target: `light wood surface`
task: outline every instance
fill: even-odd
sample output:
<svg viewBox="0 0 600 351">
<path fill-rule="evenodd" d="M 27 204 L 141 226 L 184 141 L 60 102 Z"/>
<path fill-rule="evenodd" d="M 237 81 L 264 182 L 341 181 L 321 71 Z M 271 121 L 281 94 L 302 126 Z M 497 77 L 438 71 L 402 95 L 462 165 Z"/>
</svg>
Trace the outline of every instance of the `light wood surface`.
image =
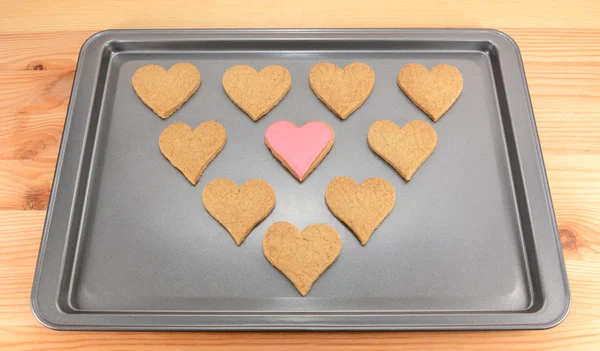
<svg viewBox="0 0 600 351">
<path fill-rule="evenodd" d="M 198 348 L 226 350 L 313 350 L 387 350 L 397 348 L 408 350 L 468 349 L 487 350 L 600 350 L 600 1 L 432 1 L 358 0 L 184 1 L 105 0 L 92 1 L 2 0 L 0 4 L 0 350 L 188 350 Z M 29 306 L 29 296 L 44 218 L 79 48 L 85 39 L 98 30 L 113 28 L 173 28 L 177 27 L 199 28 L 290 27 L 361 27 L 430 27 L 497 28 L 512 36 L 521 48 L 544 155 L 572 292 L 572 309 L 566 320 L 556 328 L 543 331 L 476 332 L 342 333 L 190 333 L 54 332 L 43 327 L 34 319 Z"/>
</svg>

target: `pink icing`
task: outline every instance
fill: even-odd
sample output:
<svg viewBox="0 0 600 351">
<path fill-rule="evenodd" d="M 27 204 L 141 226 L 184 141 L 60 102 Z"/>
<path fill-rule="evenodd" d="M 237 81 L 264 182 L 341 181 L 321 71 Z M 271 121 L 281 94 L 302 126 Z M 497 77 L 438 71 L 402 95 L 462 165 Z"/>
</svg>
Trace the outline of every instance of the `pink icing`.
<svg viewBox="0 0 600 351">
<path fill-rule="evenodd" d="M 270 125 L 265 132 L 265 138 L 272 150 L 280 156 L 302 180 L 312 164 L 318 156 L 333 138 L 333 133 L 329 126 L 325 123 L 317 121 L 309 122 L 300 127 L 296 127 L 296 125 L 289 121 L 281 120 Z"/>
</svg>

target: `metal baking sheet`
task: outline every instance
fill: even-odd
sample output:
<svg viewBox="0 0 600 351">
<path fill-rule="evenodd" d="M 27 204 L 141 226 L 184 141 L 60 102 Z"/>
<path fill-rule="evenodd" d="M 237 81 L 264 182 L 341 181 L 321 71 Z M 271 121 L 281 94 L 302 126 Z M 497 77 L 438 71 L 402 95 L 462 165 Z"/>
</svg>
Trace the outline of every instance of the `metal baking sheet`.
<svg viewBox="0 0 600 351">
<path fill-rule="evenodd" d="M 74 330 L 342 330 L 533 329 L 553 327 L 568 314 L 570 295 L 550 195 L 519 49 L 509 37 L 494 30 L 262 30 L 240 31 L 182 30 L 103 31 L 91 37 L 81 50 L 58 161 L 31 297 L 34 314 L 48 328 Z M 342 253 L 304 298 L 263 256 L 261 244 L 266 229 L 276 221 L 288 221 L 301 229 L 313 223 L 328 223 L 338 231 L 342 241 Z M 200 197 L 205 184 L 220 176 L 240 183 L 256 177 L 268 181 L 277 193 L 276 209 L 238 247 L 224 229 L 205 211 Z M 364 247 L 326 207 L 323 191 L 330 180 L 342 174 L 360 182 L 375 175 L 389 180 L 397 191 L 395 208 Z M 311 120 L 324 120 L 334 128 L 337 140 L 329 154 L 303 184 L 296 181 L 269 152 L 262 139 L 267 126 L 283 118 L 299 125 Z M 368 127 L 378 119 L 389 119 L 400 125 L 416 119 L 430 122 L 439 136 L 436 150 L 408 184 L 369 148 L 366 141 Z M 228 142 L 194 187 L 159 153 L 158 138 L 163 129 L 175 122 L 185 122 L 193 127 L 206 120 L 218 120 L 227 129 Z M 309 69 L 320 60 L 343 66 L 356 60 L 369 64 L 376 73 L 376 85 L 366 103 L 345 121 L 338 119 L 315 97 L 308 84 Z M 272 64 L 284 65 L 292 74 L 292 87 L 285 99 L 257 123 L 250 120 L 224 93 L 220 79 L 227 68 L 243 63 L 259 69 Z M 183 60 L 199 67 L 203 83 L 189 101 L 168 120 L 161 120 L 136 97 L 130 81 L 135 69 L 150 63 L 167 67 Z M 432 123 L 399 89 L 395 80 L 402 65 L 418 62 L 430 68 L 440 62 L 457 66 L 464 77 L 464 89 L 458 100 L 438 123 Z"/>
</svg>

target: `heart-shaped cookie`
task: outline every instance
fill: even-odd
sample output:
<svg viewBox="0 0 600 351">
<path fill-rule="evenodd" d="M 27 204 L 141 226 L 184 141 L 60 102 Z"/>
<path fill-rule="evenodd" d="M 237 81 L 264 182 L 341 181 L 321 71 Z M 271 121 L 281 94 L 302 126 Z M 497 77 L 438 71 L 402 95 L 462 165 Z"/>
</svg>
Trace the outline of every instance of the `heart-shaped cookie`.
<svg viewBox="0 0 600 351">
<path fill-rule="evenodd" d="M 268 261 L 291 281 L 302 295 L 305 296 L 319 277 L 335 260 L 339 255 L 341 248 L 341 240 L 334 228 L 326 224 L 314 224 L 307 227 L 301 232 L 293 225 L 287 222 L 277 222 L 269 227 L 263 240 L 263 252 Z"/>
<path fill-rule="evenodd" d="M 358 62 L 352 63 L 348 65 L 343 69 L 329 62 L 322 62 L 314 65 L 310 71 L 309 76 L 309 83 L 316 96 L 332 111 L 343 120 L 360 107 L 368 98 L 375 84 L 375 74 L 371 67 L 364 63 Z"/>
<path fill-rule="evenodd" d="M 316 121 L 309 122 L 300 127 L 289 121 L 281 120 L 270 125 L 265 132 L 265 142 L 267 146 L 273 154 L 299 181 L 303 181 L 316 167 L 320 163 L 330 150 L 334 143 L 334 131 L 327 123 Z"/>
<path fill-rule="evenodd" d="M 135 72 L 132 78 L 132 84 L 135 91 L 142 101 L 160 117 L 166 119 L 184 104 L 193 94 L 199 87 L 201 80 L 200 73 L 196 67 L 189 63 L 179 63 L 174 65 L 167 71 L 162 67 L 155 65 L 147 65 L 140 68 Z"/>
<path fill-rule="evenodd" d="M 408 64 L 401 69 L 398 76 L 398 85 L 413 103 L 423 111 L 434 121 L 439 120 L 444 113 L 452 106 L 459 96 L 463 87 L 463 79 L 461 73 L 457 68 L 447 64 L 440 64 L 433 67 L 429 72 L 425 66 L 418 64 Z"/>
<path fill-rule="evenodd" d="M 159 147 L 162 153 L 171 163 L 175 168 L 179 169 L 188 180 L 194 185 L 198 182 L 200 177 L 207 166 L 223 148 L 226 142 L 227 136 L 224 127 L 219 123 L 215 121 L 206 121 L 197 126 L 193 131 L 188 125 L 182 122 L 178 122 L 170 125 L 162 132 L 159 138 Z"/>
<path fill-rule="evenodd" d="M 409 181 L 416 171 L 427 159 L 431 155 L 435 148 L 437 143 L 437 135 L 435 131 L 427 122 L 418 120 L 412 121 L 401 128 L 397 126 L 394 122 L 385 120 L 380 120 L 373 123 L 369 129 L 368 134 L 368 143 L 372 150 L 392 166 L 406 181 Z"/>
<path fill-rule="evenodd" d="M 275 193 L 271 186 L 263 180 L 255 179 L 247 181 L 238 188 L 236 184 L 231 180 L 223 178 L 219 178 L 212 181 L 205 186 L 202 195 L 203 202 L 206 209 L 210 214 L 214 218 L 225 227 L 239 246 L 242 243 L 255 226 L 268 216 L 275 206 L 276 198 Z"/>
<path fill-rule="evenodd" d="M 266 114 L 283 99 L 291 87 L 291 76 L 288 70 L 284 67 L 276 65 L 268 66 L 258 72 L 252 67 L 244 65 L 230 67 L 224 74 L 222 80 L 223 87 L 226 93 L 233 102 L 241 109 L 250 116 L 252 120 L 257 121 Z"/>
<path fill-rule="evenodd" d="M 349 177 L 341 176 L 333 179 L 327 186 L 325 194 L 325 198 L 327 205 L 334 215 L 344 223 L 355 235 L 364 246 L 375 230 L 387 216 L 391 211 L 394 206 L 395 200 L 395 190 L 391 183 L 381 178 L 369 178 L 359 185 Z"/>
</svg>

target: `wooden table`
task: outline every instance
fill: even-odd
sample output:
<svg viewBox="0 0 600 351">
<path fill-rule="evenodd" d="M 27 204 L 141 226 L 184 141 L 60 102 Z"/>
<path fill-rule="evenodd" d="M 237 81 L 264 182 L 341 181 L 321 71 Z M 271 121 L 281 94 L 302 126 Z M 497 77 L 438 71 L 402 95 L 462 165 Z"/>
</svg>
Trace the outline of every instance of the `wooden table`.
<svg viewBox="0 0 600 351">
<path fill-rule="evenodd" d="M 300 0 L 238 1 L 124 1 L 116 0 L 90 1 L 2 0 L 0 4 L 0 350 L 33 350 L 87 349 L 94 350 L 153 350 L 157 349 L 184 350 L 202 346 L 222 350 L 281 350 L 284 344 L 295 350 L 386 350 L 394 348 L 421 350 L 437 349 L 530 350 L 555 349 L 600 350 L 600 2 L 595 0 L 561 1 L 536 0 L 525 2 L 514 0 L 492 1 L 413 1 L 406 3 L 394 0 Z M 572 292 L 572 310 L 562 325 L 547 331 L 484 332 L 331 333 L 167 333 L 107 332 L 55 332 L 42 327 L 33 317 L 29 304 L 30 289 L 59 145 L 79 48 L 87 37 L 99 30 L 111 28 L 179 28 L 292 27 L 361 27 L 485 27 L 503 30 L 517 41 L 522 51 L 555 208 Z"/>
</svg>

